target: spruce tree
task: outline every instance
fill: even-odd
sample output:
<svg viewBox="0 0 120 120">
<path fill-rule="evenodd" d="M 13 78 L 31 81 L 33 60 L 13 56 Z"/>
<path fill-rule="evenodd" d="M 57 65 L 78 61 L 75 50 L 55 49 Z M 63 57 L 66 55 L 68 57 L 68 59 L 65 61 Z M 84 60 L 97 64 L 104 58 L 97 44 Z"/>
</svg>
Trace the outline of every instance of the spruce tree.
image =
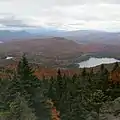
<svg viewBox="0 0 120 120">
<path fill-rule="evenodd" d="M 55 81 L 54 86 L 52 89 L 53 92 L 51 93 L 57 95 L 53 98 L 57 98 L 53 101 L 56 103 L 54 103 L 57 110 L 60 111 L 61 109 L 61 105 L 64 94 L 65 89 L 64 88 L 64 83 L 65 81 L 63 79 L 63 75 L 62 77 L 61 71 L 59 68 L 57 72 L 57 77 Z"/>
<path fill-rule="evenodd" d="M 0 79 L 0 120 L 7 120 L 10 114 L 8 102 L 6 99 L 9 95 L 9 93 L 7 93 L 7 90 L 10 83 L 10 81 L 5 79 Z"/>
<path fill-rule="evenodd" d="M 83 68 L 83 70 L 81 74 L 84 78 L 87 74 L 86 69 L 86 68 Z"/>
<path fill-rule="evenodd" d="M 105 95 L 103 91 L 102 93 L 102 90 L 97 90 L 93 93 L 92 93 L 90 98 L 89 99 L 89 104 L 92 108 L 92 110 L 93 110 L 97 113 L 96 120 L 99 120 L 100 114 L 100 109 L 104 102 L 111 100 L 110 99 L 110 97 Z"/>
<path fill-rule="evenodd" d="M 16 93 L 16 98 L 11 102 L 9 106 L 10 108 L 10 112 L 9 119 L 14 120 L 37 120 L 36 116 L 35 115 L 33 110 L 29 107 L 27 102 L 24 98 L 24 97 L 21 96 L 20 93 Z"/>
<path fill-rule="evenodd" d="M 108 71 L 103 64 L 102 64 L 100 68 L 100 71 L 95 75 L 97 76 L 95 76 L 97 80 L 96 79 L 97 86 L 96 84 L 97 88 L 98 89 L 102 89 L 100 90 L 106 91 L 108 87 L 108 84 L 109 80 L 108 82 L 109 76 L 109 72 Z"/>
<path fill-rule="evenodd" d="M 26 80 L 30 79 L 33 73 L 33 72 L 29 66 L 29 64 L 25 56 L 24 54 L 18 64 L 17 71 L 17 75 L 19 75 L 20 79 Z"/>
<path fill-rule="evenodd" d="M 91 78 L 94 74 L 93 68 L 92 67 L 89 74 L 89 75 Z"/>
<path fill-rule="evenodd" d="M 56 82 L 54 78 L 52 76 L 50 80 L 50 81 L 47 95 L 49 99 L 50 98 L 52 101 L 56 101 L 57 99 L 56 95 L 57 96 L 55 85 L 55 81 Z"/>
<path fill-rule="evenodd" d="M 105 67 L 104 64 L 101 64 L 100 69 L 100 71 L 103 71 Z"/>
<path fill-rule="evenodd" d="M 40 86 L 40 82 L 34 74 L 34 70 L 33 72 L 29 65 L 28 61 L 25 56 L 24 54 L 22 57 L 22 58 L 19 63 L 17 69 L 17 77 L 16 75 L 17 78 L 20 83 L 21 87 L 26 90 L 26 92 L 30 93 L 28 94 L 33 94 L 34 90 L 38 87 Z"/>
<path fill-rule="evenodd" d="M 112 72 L 116 70 L 119 66 L 119 64 L 120 63 L 116 62 L 113 68 Z"/>
<path fill-rule="evenodd" d="M 56 80 L 57 84 L 57 90 L 58 94 L 57 92 L 58 96 L 58 100 L 60 100 L 63 94 L 64 90 L 64 82 L 62 76 L 61 71 L 62 70 L 58 69 L 57 76 L 57 82 Z"/>
</svg>

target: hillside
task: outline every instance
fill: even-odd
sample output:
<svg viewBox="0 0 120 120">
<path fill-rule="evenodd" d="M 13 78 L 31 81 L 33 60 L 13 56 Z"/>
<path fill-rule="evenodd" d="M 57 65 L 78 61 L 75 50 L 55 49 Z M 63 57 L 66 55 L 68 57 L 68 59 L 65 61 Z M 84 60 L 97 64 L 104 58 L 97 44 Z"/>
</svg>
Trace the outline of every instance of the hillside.
<svg viewBox="0 0 120 120">
<path fill-rule="evenodd" d="M 24 52 L 27 55 L 29 60 L 36 63 L 43 64 L 49 66 L 64 64 L 69 64 L 69 61 L 71 61 L 71 59 L 75 58 L 81 55 L 82 49 L 82 47 L 78 44 L 72 41 L 67 40 L 63 38 L 51 38 L 49 39 L 37 39 L 29 40 L 19 41 L 15 41 L 7 42 L 3 44 L 0 44 L 0 55 L 4 58 L 6 56 L 12 56 L 16 59 L 20 57 Z"/>
<path fill-rule="evenodd" d="M 0 55 L 1 57 L 0 62 L 2 62 L 2 64 L 5 60 L 3 59 L 8 56 L 12 56 L 15 60 L 20 58 L 23 53 L 25 53 L 30 61 L 30 62 L 35 63 L 41 64 L 41 66 L 52 67 L 61 67 L 72 66 L 77 67 L 76 63 L 80 62 L 80 61 L 85 59 L 92 55 L 93 56 L 104 57 L 102 56 L 109 57 L 114 57 L 120 59 L 119 53 L 120 49 L 120 46 L 118 45 L 110 45 L 94 43 L 84 44 L 79 44 L 71 40 L 68 40 L 64 38 L 60 37 L 55 37 L 53 38 L 39 39 L 23 40 L 11 41 L 1 44 L 0 45 Z M 84 53 L 88 55 L 88 57 L 86 56 L 83 57 Z"/>
<path fill-rule="evenodd" d="M 93 30 L 83 30 L 69 31 L 53 29 L 48 28 L 50 29 L 42 28 L 43 27 L 39 28 L 28 30 L 30 29 L 26 30 L 17 31 L 13 30 L 15 31 L 7 30 L 0 30 L 0 41 L 6 42 L 7 41 L 23 40 L 24 41 L 26 39 L 43 39 L 57 37 L 61 37 L 71 40 L 75 41 L 75 42 L 87 44 L 93 42 L 102 44 L 115 45 L 120 44 L 120 33 L 118 32 L 109 32 Z"/>
<path fill-rule="evenodd" d="M 36 55 L 34 54 L 42 55 L 47 57 L 54 56 L 52 57 L 58 56 L 62 54 L 69 54 L 67 55 L 71 54 L 78 53 L 81 51 L 82 51 L 82 47 L 78 44 L 72 41 L 67 40 L 63 38 L 52 38 L 48 39 L 37 39 L 29 40 L 19 41 L 21 40 L 17 41 L 13 41 L 2 44 L 0 44 L 0 51 L 1 53 L 4 52 L 13 54 L 16 53 L 16 55 L 20 53 L 20 52 L 22 53 L 24 52 L 29 54 L 33 54 Z"/>
</svg>

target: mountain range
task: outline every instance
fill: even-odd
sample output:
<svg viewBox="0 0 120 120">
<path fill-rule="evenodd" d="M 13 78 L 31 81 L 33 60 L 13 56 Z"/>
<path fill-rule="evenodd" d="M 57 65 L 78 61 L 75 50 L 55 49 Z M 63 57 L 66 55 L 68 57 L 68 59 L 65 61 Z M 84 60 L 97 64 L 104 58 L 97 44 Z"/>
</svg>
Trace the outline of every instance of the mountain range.
<svg viewBox="0 0 120 120">
<path fill-rule="evenodd" d="M 79 43 L 86 43 L 90 42 L 110 44 L 116 44 L 120 43 L 120 33 L 118 32 L 108 32 L 102 31 L 90 30 L 86 30 L 70 31 L 59 30 L 49 29 L 51 30 L 47 29 L 38 29 L 34 30 L 30 30 L 16 31 L 4 30 L 0 30 L 0 41 L 4 42 L 14 40 L 20 40 L 42 38 L 60 37 L 61 37 L 65 38 L 69 40 L 73 40 Z"/>
</svg>

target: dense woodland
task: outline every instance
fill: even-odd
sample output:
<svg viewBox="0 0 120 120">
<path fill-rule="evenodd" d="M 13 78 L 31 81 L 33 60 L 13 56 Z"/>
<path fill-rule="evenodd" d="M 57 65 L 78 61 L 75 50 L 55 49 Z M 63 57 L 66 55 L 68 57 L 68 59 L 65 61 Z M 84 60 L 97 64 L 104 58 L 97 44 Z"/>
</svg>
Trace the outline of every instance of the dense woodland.
<svg viewBox="0 0 120 120">
<path fill-rule="evenodd" d="M 18 65 L 16 70 L 12 76 L 8 79 L 9 78 L 4 78 L 0 80 L 0 120 L 100 120 L 99 117 L 101 111 L 101 107 L 104 103 L 112 101 L 119 97 L 120 97 L 120 91 L 119 78 L 117 77 L 118 81 L 114 82 L 112 81 L 111 74 L 104 66 L 105 65 L 101 65 L 99 72 L 95 73 L 94 72 L 92 68 L 88 73 L 84 67 L 83 71 L 80 75 L 76 74 L 75 73 L 72 77 L 61 74 L 61 70 L 59 68 L 57 73 L 57 77 L 46 78 L 45 75 L 42 79 L 38 79 L 33 73 L 35 72 L 29 66 L 28 62 L 25 56 L 23 56 Z M 119 67 L 118 63 L 116 63 L 112 71 L 114 73 Z M 96 115 L 92 114 L 96 112 Z"/>
</svg>

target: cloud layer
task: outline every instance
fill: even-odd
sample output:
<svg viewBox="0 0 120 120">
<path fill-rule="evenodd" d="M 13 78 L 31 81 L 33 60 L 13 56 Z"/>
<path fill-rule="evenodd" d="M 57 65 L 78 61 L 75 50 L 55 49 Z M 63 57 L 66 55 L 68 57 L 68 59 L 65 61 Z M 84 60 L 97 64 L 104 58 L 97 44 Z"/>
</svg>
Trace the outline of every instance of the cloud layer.
<svg viewBox="0 0 120 120">
<path fill-rule="evenodd" d="M 0 29 L 15 28 L 21 28 L 23 29 L 27 27 L 53 27 L 59 29 L 71 30 L 90 29 L 104 30 L 111 31 L 120 31 L 120 1 L 118 0 L 63 0 L 43 0 L 14 0 L 0 0 Z"/>
</svg>

